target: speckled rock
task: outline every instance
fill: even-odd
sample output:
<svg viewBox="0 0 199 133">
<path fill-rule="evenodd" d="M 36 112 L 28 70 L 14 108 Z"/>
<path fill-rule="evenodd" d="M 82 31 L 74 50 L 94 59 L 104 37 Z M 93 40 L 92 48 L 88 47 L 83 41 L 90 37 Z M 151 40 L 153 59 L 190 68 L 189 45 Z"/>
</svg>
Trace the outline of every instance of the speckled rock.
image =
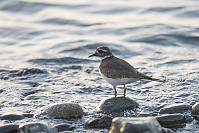
<svg viewBox="0 0 199 133">
<path fill-rule="evenodd" d="M 103 116 L 103 117 L 95 119 L 89 122 L 87 125 L 88 128 L 110 128 L 112 122 L 112 118 L 108 116 Z"/>
<path fill-rule="evenodd" d="M 131 99 L 127 97 L 111 97 L 113 98 L 106 99 L 101 101 L 99 107 L 98 105 L 98 110 L 101 111 L 108 113 L 117 112 L 119 112 L 130 109 L 136 109 L 134 108 L 138 107 L 138 103 Z"/>
<path fill-rule="evenodd" d="M 112 125 L 110 130 L 109 133 L 162 133 L 162 128 L 159 123 L 155 118 L 151 117 L 145 117 L 129 118 L 121 117 L 117 117 L 112 120 Z"/>
<path fill-rule="evenodd" d="M 179 113 L 177 114 L 164 114 L 160 116 L 158 116 L 154 117 L 158 120 L 161 125 L 161 126 L 169 128 L 175 128 L 184 127 L 185 125 L 186 120 L 184 115 Z"/>
<path fill-rule="evenodd" d="M 77 104 L 71 103 L 61 103 L 63 104 L 58 104 L 50 105 L 46 107 L 45 107 L 39 111 L 39 113 L 34 117 L 38 117 L 43 115 L 46 116 L 59 119 L 66 119 L 75 118 L 79 118 L 83 116 L 83 110 L 81 106 Z"/>
<path fill-rule="evenodd" d="M 23 124 L 19 126 L 18 133 L 58 133 L 57 130 L 57 129 L 49 127 L 48 125 L 41 123 L 26 123 L 28 124 Z"/>
<path fill-rule="evenodd" d="M 15 125 L 9 124 L 10 125 L 5 125 L 0 127 L 0 133 L 17 133 L 17 132 L 19 125 Z"/>
<path fill-rule="evenodd" d="M 191 109 L 191 106 L 186 104 L 173 104 L 175 105 L 170 105 L 162 108 L 159 110 L 159 114 L 169 114 L 180 113 L 184 113 L 186 111 Z"/>
</svg>

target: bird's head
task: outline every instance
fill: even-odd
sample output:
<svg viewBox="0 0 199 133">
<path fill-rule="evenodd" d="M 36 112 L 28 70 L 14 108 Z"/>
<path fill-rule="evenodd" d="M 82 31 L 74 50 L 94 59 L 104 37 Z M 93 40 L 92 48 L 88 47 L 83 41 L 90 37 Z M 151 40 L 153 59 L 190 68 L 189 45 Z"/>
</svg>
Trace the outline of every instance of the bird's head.
<svg viewBox="0 0 199 133">
<path fill-rule="evenodd" d="M 103 46 L 100 46 L 96 48 L 95 52 L 91 55 L 89 57 L 97 56 L 98 57 L 102 58 L 102 59 L 107 57 L 112 56 L 112 54 L 111 50 L 107 47 Z"/>
</svg>

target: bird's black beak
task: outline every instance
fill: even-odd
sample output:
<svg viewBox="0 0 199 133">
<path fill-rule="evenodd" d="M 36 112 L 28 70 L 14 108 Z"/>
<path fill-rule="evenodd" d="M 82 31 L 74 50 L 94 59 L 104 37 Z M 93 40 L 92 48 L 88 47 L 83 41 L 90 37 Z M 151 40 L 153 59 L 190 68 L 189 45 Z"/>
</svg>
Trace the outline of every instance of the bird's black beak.
<svg viewBox="0 0 199 133">
<path fill-rule="evenodd" d="M 97 55 L 96 54 L 95 52 L 94 54 L 93 54 L 87 57 L 89 57 L 89 58 Z"/>
</svg>

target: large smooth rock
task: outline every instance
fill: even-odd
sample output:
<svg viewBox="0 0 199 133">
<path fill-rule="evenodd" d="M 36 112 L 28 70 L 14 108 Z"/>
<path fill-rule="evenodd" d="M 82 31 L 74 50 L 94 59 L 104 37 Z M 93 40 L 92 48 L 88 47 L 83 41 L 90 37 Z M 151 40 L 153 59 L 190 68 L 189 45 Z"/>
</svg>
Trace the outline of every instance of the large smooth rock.
<svg viewBox="0 0 199 133">
<path fill-rule="evenodd" d="M 98 105 L 98 109 L 104 112 L 109 113 L 115 112 L 119 112 L 130 109 L 136 109 L 134 108 L 138 107 L 138 103 L 131 99 L 127 97 L 111 97 L 113 98 L 106 99 L 101 101 L 99 107 Z"/>
<path fill-rule="evenodd" d="M 117 117 L 112 120 L 112 125 L 110 130 L 109 133 L 162 133 L 162 128 L 159 123 L 155 118 L 151 117 L 143 117 L 129 118 L 121 117 Z"/>
<path fill-rule="evenodd" d="M 41 123 L 26 123 L 28 124 L 23 124 L 19 126 L 18 133 L 58 133 L 56 129 L 54 128 L 52 128 L 45 124 Z"/>
<path fill-rule="evenodd" d="M 184 127 L 185 125 L 186 120 L 184 115 L 179 113 L 177 114 L 164 114 L 160 116 L 158 116 L 154 117 L 158 120 L 161 125 L 162 126 L 168 128 L 175 128 Z"/>
<path fill-rule="evenodd" d="M 83 110 L 81 106 L 77 104 L 71 103 L 65 103 L 61 104 L 56 104 L 45 107 L 40 111 L 39 112 L 36 116 L 36 117 L 44 115 L 45 116 L 46 116 L 59 119 L 63 119 L 78 118 L 83 116 Z"/>
<path fill-rule="evenodd" d="M 5 125 L 0 127 L 0 133 L 17 133 L 17 132 L 19 125 L 15 125 L 9 124 L 10 125 Z"/>
<path fill-rule="evenodd" d="M 89 128 L 110 128 L 112 122 L 112 118 L 108 116 L 103 116 L 103 117 L 95 119 L 89 122 L 86 126 Z"/>
<path fill-rule="evenodd" d="M 170 105 L 162 108 L 159 110 L 159 114 L 171 114 L 180 113 L 184 113 L 186 111 L 191 109 L 191 106 L 186 104 L 173 104 L 175 105 Z"/>
</svg>

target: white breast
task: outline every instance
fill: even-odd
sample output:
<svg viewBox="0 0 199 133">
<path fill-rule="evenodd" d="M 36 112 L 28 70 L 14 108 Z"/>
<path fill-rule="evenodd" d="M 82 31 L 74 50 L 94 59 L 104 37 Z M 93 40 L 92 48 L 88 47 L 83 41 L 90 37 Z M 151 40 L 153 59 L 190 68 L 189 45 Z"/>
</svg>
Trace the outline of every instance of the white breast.
<svg viewBox="0 0 199 133">
<path fill-rule="evenodd" d="M 118 78 L 114 79 L 106 77 L 106 76 L 101 73 L 102 77 L 109 83 L 113 86 L 120 85 L 122 85 L 132 83 L 137 81 L 140 79 L 134 78 Z"/>
</svg>

